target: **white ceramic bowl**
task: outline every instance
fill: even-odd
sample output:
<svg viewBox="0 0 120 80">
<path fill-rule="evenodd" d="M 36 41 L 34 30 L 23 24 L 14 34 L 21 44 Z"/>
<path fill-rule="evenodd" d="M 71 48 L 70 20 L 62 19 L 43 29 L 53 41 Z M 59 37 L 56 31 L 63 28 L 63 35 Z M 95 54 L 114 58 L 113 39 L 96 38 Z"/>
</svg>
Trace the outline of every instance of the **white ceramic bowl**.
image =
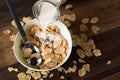
<svg viewBox="0 0 120 80">
<path fill-rule="evenodd" d="M 18 61 L 19 62 L 24 66 L 27 68 L 32 69 L 30 70 L 41 71 L 46 71 L 55 69 L 59 67 L 65 63 L 68 59 L 71 53 L 72 47 L 72 41 L 71 36 L 68 30 L 64 24 L 62 22 L 58 21 L 54 23 L 56 26 L 57 24 L 57 26 L 60 30 L 60 32 L 62 35 L 67 41 L 69 49 L 69 53 L 68 51 L 66 58 L 59 64 L 55 67 L 50 69 L 39 69 L 35 67 L 34 67 L 27 63 L 26 59 L 23 57 L 21 49 L 20 50 L 21 40 L 20 42 L 21 37 L 19 33 L 17 34 L 14 42 L 14 54 Z M 25 25 L 24 26 L 24 30 L 29 29 L 30 25 L 34 24 L 39 25 L 41 25 L 39 21 L 36 19 L 34 19 L 32 20 Z"/>
</svg>

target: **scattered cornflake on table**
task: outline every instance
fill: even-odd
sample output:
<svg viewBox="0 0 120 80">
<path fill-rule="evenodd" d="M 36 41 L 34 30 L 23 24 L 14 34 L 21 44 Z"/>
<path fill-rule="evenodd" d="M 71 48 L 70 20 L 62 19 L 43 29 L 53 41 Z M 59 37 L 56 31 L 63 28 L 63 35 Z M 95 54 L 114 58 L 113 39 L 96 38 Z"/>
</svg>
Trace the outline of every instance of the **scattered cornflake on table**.
<svg viewBox="0 0 120 80">
<path fill-rule="evenodd" d="M 64 76 L 61 76 L 60 79 L 64 79 Z"/>
<path fill-rule="evenodd" d="M 31 20 L 33 19 L 29 16 L 27 17 L 23 17 L 22 20 L 25 24 L 26 23 L 30 21 Z"/>
<path fill-rule="evenodd" d="M 78 70 L 78 74 L 81 78 L 82 77 L 86 75 L 86 70 L 83 68 L 82 68 Z"/>
<path fill-rule="evenodd" d="M 94 24 L 98 22 L 99 22 L 99 18 L 97 17 L 92 17 L 90 20 L 91 23 Z"/>
<path fill-rule="evenodd" d="M 8 71 L 11 72 L 14 70 L 13 67 L 8 67 Z"/>
<path fill-rule="evenodd" d="M 59 67 L 56 69 L 60 72 L 62 72 L 64 68 L 63 67 Z"/>
<path fill-rule="evenodd" d="M 11 25 L 15 27 L 16 28 L 17 28 L 16 24 L 14 20 L 12 20 Z M 20 20 L 21 26 L 24 26 L 24 23 L 21 21 Z"/>
<path fill-rule="evenodd" d="M 34 72 L 31 74 L 34 79 L 36 80 L 41 78 L 41 74 L 38 72 Z"/>
<path fill-rule="evenodd" d="M 26 73 L 32 75 L 33 72 L 36 72 L 30 69 L 27 69 Z"/>
<path fill-rule="evenodd" d="M 13 71 L 18 72 L 18 69 L 16 68 L 14 68 Z"/>
<path fill-rule="evenodd" d="M 76 14 L 73 13 L 69 15 L 67 14 L 62 15 L 64 16 L 66 20 L 72 21 L 76 21 Z"/>
<path fill-rule="evenodd" d="M 81 32 L 85 32 L 89 29 L 88 28 L 85 24 L 81 24 L 80 26 L 80 30 Z"/>
<path fill-rule="evenodd" d="M 108 60 L 107 63 L 108 65 L 111 64 L 111 60 Z"/>
<path fill-rule="evenodd" d="M 81 22 L 84 24 L 90 23 L 89 22 L 89 18 L 82 18 Z"/>
<path fill-rule="evenodd" d="M 73 63 L 76 64 L 77 64 L 77 61 L 73 60 Z"/>
<path fill-rule="evenodd" d="M 72 24 L 68 21 L 66 20 L 63 22 L 68 29 L 71 25 Z"/>
<path fill-rule="evenodd" d="M 78 62 L 82 63 L 86 63 L 87 62 L 83 59 L 80 59 L 79 57 Z"/>
<path fill-rule="evenodd" d="M 24 72 L 20 72 L 17 76 L 19 80 L 31 80 L 31 76 L 30 75 L 26 75 Z"/>
<path fill-rule="evenodd" d="M 98 57 L 102 55 L 100 49 L 95 49 L 94 48 L 93 53 L 96 57 Z"/>
<path fill-rule="evenodd" d="M 85 64 L 81 67 L 83 68 L 88 72 L 90 72 L 90 64 Z"/>
<path fill-rule="evenodd" d="M 83 41 L 87 41 L 87 39 L 88 39 L 86 34 L 82 33 L 81 32 L 80 36 Z"/>
<path fill-rule="evenodd" d="M 51 78 L 55 75 L 52 73 L 51 73 L 50 74 L 49 78 Z"/>
<path fill-rule="evenodd" d="M 10 41 L 14 41 L 16 36 L 15 34 L 14 34 L 10 36 Z"/>
<path fill-rule="evenodd" d="M 65 20 L 65 17 L 64 16 L 60 16 L 59 20 L 62 22 L 66 21 Z"/>
<path fill-rule="evenodd" d="M 100 29 L 97 25 L 92 25 L 91 29 L 93 32 L 93 33 L 97 34 Z"/>
<path fill-rule="evenodd" d="M 65 8 L 66 9 L 72 9 L 73 7 L 73 5 L 71 4 L 67 4 Z"/>
<path fill-rule="evenodd" d="M 12 32 L 8 29 L 6 30 L 5 30 L 2 32 L 6 35 L 8 35 Z"/>
<path fill-rule="evenodd" d="M 78 56 L 81 58 L 85 58 L 85 52 L 81 49 L 77 49 L 77 51 L 76 51 Z"/>
</svg>

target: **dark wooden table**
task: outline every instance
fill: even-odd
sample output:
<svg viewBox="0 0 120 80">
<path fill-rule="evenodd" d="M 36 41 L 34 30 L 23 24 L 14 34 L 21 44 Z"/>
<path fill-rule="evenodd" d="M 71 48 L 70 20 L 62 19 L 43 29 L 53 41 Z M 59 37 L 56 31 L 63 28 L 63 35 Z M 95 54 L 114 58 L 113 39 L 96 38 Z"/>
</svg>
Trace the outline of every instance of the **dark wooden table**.
<svg viewBox="0 0 120 80">
<path fill-rule="evenodd" d="M 80 34 L 79 31 L 79 26 L 83 17 L 87 17 L 92 18 L 90 17 L 96 16 L 100 18 L 100 22 L 96 25 L 99 25 L 100 29 L 99 33 L 96 35 L 94 35 L 91 31 L 87 33 L 88 37 L 94 39 L 97 46 L 97 48 L 101 49 L 103 55 L 101 57 L 95 58 L 96 57 L 86 58 L 87 62 L 91 64 L 91 72 L 87 73 L 87 74 L 85 77 L 81 78 L 77 75 L 77 71 L 73 74 L 63 74 L 66 78 L 64 79 L 69 80 L 97 80 L 102 79 L 106 77 L 109 77 L 103 80 L 107 80 L 115 80 L 119 80 L 120 73 L 117 74 L 117 72 L 120 72 L 120 0 L 68 0 L 68 2 L 66 4 L 69 3 L 73 4 L 74 5 L 74 9 L 72 11 L 63 9 L 65 8 L 65 3 L 64 5 L 62 5 L 60 9 L 62 14 L 67 13 L 65 14 L 74 13 L 77 15 L 77 21 L 73 22 L 71 27 L 70 29 L 76 34 Z M 25 69 L 21 64 L 19 64 L 14 56 L 12 49 L 13 42 L 11 42 L 9 38 L 11 34 L 16 34 L 17 31 L 18 30 L 11 26 L 12 17 L 11 17 L 7 7 L 4 0 L 0 0 L 0 80 L 17 80 L 16 73 L 12 72 L 13 73 L 8 73 L 7 68 L 9 66 L 13 66 L 17 67 L 20 71 L 25 71 L 26 67 Z M 31 10 L 32 6 L 36 0 L 11 0 L 13 3 L 15 7 L 16 12 L 20 19 L 25 16 L 32 16 L 32 12 Z M 71 55 L 69 59 L 63 66 L 67 69 L 68 65 L 72 65 L 72 60 L 77 60 L 78 58 L 76 54 L 75 55 L 75 50 L 78 48 L 73 48 L 72 54 Z M 58 77 L 62 74 L 56 72 L 58 71 L 54 70 L 53 73 L 56 73 L 56 76 L 50 80 L 58 80 Z M 9 35 L 7 36 L 2 32 L 7 29 L 9 29 L 13 32 Z M 105 63 L 109 60 L 113 61 L 112 62 L 109 66 Z M 114 79 L 108 76 L 115 74 L 116 72 L 117 76 L 111 76 L 115 78 Z M 79 64 L 78 67 L 81 67 L 82 64 Z"/>
</svg>

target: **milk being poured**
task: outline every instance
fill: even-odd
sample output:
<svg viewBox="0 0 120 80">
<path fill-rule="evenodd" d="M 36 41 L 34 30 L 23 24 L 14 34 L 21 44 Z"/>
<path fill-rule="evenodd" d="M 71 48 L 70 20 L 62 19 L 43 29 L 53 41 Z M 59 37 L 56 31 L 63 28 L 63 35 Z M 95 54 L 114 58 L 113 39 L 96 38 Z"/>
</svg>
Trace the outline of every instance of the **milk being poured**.
<svg viewBox="0 0 120 80">
<path fill-rule="evenodd" d="M 59 14 L 56 6 L 48 2 L 43 2 L 40 8 L 40 13 L 38 17 L 43 27 L 45 28 L 51 23 L 57 20 L 55 19 L 57 18 Z"/>
</svg>

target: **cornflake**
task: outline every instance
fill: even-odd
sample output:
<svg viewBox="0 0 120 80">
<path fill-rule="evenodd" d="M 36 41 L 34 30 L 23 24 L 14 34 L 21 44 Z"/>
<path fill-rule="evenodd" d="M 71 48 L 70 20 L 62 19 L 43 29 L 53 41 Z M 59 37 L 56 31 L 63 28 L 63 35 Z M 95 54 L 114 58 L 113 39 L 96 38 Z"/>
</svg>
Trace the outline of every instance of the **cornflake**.
<svg viewBox="0 0 120 80">
<path fill-rule="evenodd" d="M 88 28 L 85 24 L 81 24 L 80 26 L 80 30 L 81 32 L 85 32 L 89 29 Z"/>
<path fill-rule="evenodd" d="M 64 20 L 64 23 L 68 29 L 71 25 L 71 23 L 70 22 L 66 20 L 65 22 Z"/>
<path fill-rule="evenodd" d="M 83 59 L 78 59 L 78 62 L 82 63 L 86 63 L 87 62 Z"/>
<path fill-rule="evenodd" d="M 10 36 L 10 40 L 13 41 L 15 40 L 16 35 L 14 34 Z"/>
<path fill-rule="evenodd" d="M 69 15 L 65 14 L 62 16 L 64 16 L 66 20 L 73 21 L 77 20 L 76 19 L 76 14 L 73 13 Z"/>
<path fill-rule="evenodd" d="M 32 73 L 35 71 L 28 69 L 27 69 L 26 73 L 32 75 Z"/>
<path fill-rule="evenodd" d="M 23 17 L 22 20 L 25 24 L 26 23 L 30 21 L 31 20 L 33 19 L 29 16 L 27 17 Z"/>
<path fill-rule="evenodd" d="M 41 74 L 38 72 L 34 72 L 31 74 L 34 79 L 36 80 L 41 78 Z"/>
<path fill-rule="evenodd" d="M 12 67 L 8 67 L 8 71 L 11 72 L 15 69 Z"/>
<path fill-rule="evenodd" d="M 83 68 L 87 71 L 90 72 L 90 64 L 85 64 L 81 67 Z"/>
<path fill-rule="evenodd" d="M 51 72 L 49 77 L 52 78 L 54 76 L 53 72 L 52 74 Z"/>
<path fill-rule="evenodd" d="M 59 77 L 62 79 L 64 79 L 64 76 Z"/>
<path fill-rule="evenodd" d="M 15 27 L 16 28 L 17 28 L 16 24 L 14 20 L 12 20 L 11 25 Z M 21 21 L 20 20 L 21 26 L 24 26 L 24 23 Z"/>
<path fill-rule="evenodd" d="M 17 76 L 20 80 L 24 79 L 26 76 L 27 75 L 23 72 L 20 72 Z"/>
<path fill-rule="evenodd" d="M 85 58 L 85 52 L 81 49 L 77 49 L 77 51 L 76 51 L 79 57 L 81 58 Z"/>
<path fill-rule="evenodd" d="M 62 22 L 66 21 L 65 20 L 65 17 L 64 16 L 60 16 L 59 20 Z"/>
<path fill-rule="evenodd" d="M 78 70 L 78 74 L 81 78 L 82 77 L 86 75 L 86 70 L 83 68 L 82 68 Z"/>
<path fill-rule="evenodd" d="M 102 55 L 100 49 L 94 49 L 93 52 L 96 57 L 98 57 Z"/>
<path fill-rule="evenodd" d="M 79 39 L 75 42 L 77 42 L 77 46 L 78 44 L 81 48 L 82 46 L 85 42 L 81 39 Z"/>
<path fill-rule="evenodd" d="M 87 41 L 87 39 L 88 39 L 86 34 L 82 33 L 81 32 L 80 36 L 83 41 Z"/>
<path fill-rule="evenodd" d="M 89 22 L 89 18 L 82 18 L 81 22 L 84 24 L 90 23 Z"/>
<path fill-rule="evenodd" d="M 97 23 L 99 20 L 99 18 L 98 17 L 94 17 L 90 19 L 90 22 L 93 24 Z"/>
<path fill-rule="evenodd" d="M 23 57 L 24 55 L 25 58 L 29 58 L 30 57 L 32 53 L 32 49 L 30 48 L 26 48 L 24 51 Z"/>
<path fill-rule="evenodd" d="M 62 72 L 64 68 L 62 67 L 60 67 L 56 69 L 60 72 Z"/>
<path fill-rule="evenodd" d="M 5 35 L 8 35 L 12 32 L 8 29 L 3 31 Z"/>
<path fill-rule="evenodd" d="M 67 4 L 65 8 L 66 9 L 72 9 L 73 7 L 73 5 L 71 4 Z"/>
<path fill-rule="evenodd" d="M 92 25 L 91 29 L 93 32 L 93 33 L 97 34 L 100 29 L 98 26 L 94 25 Z"/>
<path fill-rule="evenodd" d="M 111 64 L 111 60 L 108 60 L 107 63 L 108 65 Z"/>
<path fill-rule="evenodd" d="M 77 61 L 73 60 L 73 63 L 76 64 L 77 64 Z"/>
<path fill-rule="evenodd" d="M 92 55 L 94 54 L 90 51 L 85 51 L 85 55 L 88 57 L 94 56 Z"/>
</svg>

